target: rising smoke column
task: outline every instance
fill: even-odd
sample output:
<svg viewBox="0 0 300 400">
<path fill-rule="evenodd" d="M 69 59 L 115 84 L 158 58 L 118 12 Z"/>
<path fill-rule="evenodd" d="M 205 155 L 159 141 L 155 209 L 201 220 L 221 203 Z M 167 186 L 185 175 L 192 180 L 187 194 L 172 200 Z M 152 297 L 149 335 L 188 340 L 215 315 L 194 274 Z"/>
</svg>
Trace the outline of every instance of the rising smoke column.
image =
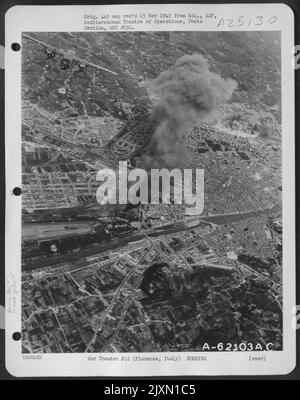
<svg viewBox="0 0 300 400">
<path fill-rule="evenodd" d="M 148 86 L 157 99 L 151 116 L 156 126 L 155 132 L 144 154 L 141 158 L 142 164 L 147 168 L 160 168 L 165 167 L 170 168 L 183 166 L 185 157 L 183 143 L 185 138 L 190 132 L 197 120 L 202 119 L 213 111 L 221 104 L 229 100 L 237 86 L 236 82 L 230 79 L 225 80 L 220 76 L 210 70 L 207 60 L 201 55 L 196 54 L 192 55 L 186 55 L 178 59 L 173 67 L 163 72 L 153 81 Z"/>
</svg>

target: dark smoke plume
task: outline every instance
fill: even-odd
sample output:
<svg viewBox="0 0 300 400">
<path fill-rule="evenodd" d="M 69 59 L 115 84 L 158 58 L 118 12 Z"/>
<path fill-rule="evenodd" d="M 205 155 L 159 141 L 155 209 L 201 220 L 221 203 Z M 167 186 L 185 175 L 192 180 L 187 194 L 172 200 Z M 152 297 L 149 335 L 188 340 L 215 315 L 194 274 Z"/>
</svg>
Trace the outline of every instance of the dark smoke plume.
<svg viewBox="0 0 300 400">
<path fill-rule="evenodd" d="M 149 88 L 157 98 L 152 114 L 152 119 L 157 127 L 153 136 L 145 152 L 141 158 L 142 164 L 147 168 L 160 168 L 165 167 L 170 168 L 183 166 L 186 156 L 184 153 L 184 144 L 185 138 L 199 119 L 203 119 L 221 104 L 229 100 L 237 86 L 236 82 L 230 79 L 226 80 L 214 72 L 210 71 L 207 60 L 201 55 L 195 54 L 193 55 L 186 55 L 178 59 L 174 66 L 162 73 L 153 81 L 149 84 Z"/>
</svg>

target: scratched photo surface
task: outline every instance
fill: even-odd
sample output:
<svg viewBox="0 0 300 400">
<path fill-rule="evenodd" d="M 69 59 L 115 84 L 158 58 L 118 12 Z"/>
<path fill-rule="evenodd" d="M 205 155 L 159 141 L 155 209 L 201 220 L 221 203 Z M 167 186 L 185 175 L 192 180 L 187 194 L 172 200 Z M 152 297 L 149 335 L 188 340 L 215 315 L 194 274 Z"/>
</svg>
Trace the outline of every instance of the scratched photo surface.
<svg viewBox="0 0 300 400">
<path fill-rule="evenodd" d="M 54 33 L 24 32 L 22 39 L 22 353 L 82 353 L 210 351 L 282 350 L 282 292 L 281 53 L 281 32 L 214 32 Z M 200 215 L 188 216 L 184 205 L 172 204 L 100 205 L 96 198 L 98 171 L 105 168 L 117 169 L 120 161 L 128 161 L 128 168 L 205 169 L 204 212 Z"/>
</svg>

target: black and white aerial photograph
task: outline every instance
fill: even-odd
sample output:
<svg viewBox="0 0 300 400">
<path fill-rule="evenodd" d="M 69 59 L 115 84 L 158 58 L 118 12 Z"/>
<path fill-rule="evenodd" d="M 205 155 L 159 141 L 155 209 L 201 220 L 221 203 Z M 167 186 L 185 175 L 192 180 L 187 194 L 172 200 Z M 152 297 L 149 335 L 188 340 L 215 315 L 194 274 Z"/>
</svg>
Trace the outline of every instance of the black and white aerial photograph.
<svg viewBox="0 0 300 400">
<path fill-rule="evenodd" d="M 36 32 L 22 33 L 22 353 L 129 353 L 255 351 L 283 351 L 282 292 L 282 186 L 281 31 L 230 31 Z M 170 176 L 175 168 L 179 175 L 185 171 L 203 171 L 203 184 L 199 190 L 198 209 L 176 201 L 176 194 L 181 193 L 175 178 L 170 180 L 168 202 L 160 186 L 153 202 L 152 171 L 170 171 Z M 129 181 L 121 186 L 120 165 L 129 174 L 144 171 L 148 183 L 136 190 L 135 201 L 125 201 L 121 190 L 138 184 Z M 115 187 L 103 189 L 103 182 L 98 179 L 102 171 L 115 173 Z M 101 187 L 106 194 L 100 202 Z"/>
</svg>

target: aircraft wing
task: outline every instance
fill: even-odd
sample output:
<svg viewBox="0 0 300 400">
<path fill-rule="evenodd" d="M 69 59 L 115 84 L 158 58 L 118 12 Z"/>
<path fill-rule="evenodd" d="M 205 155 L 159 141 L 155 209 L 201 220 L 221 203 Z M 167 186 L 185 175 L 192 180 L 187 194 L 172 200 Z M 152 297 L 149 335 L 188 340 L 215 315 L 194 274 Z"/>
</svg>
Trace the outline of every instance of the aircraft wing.
<svg viewBox="0 0 300 400">
<path fill-rule="evenodd" d="M 87 60 L 79 58 L 75 56 L 73 59 L 75 61 L 79 63 L 82 63 L 90 66 L 94 68 L 108 72 L 114 75 L 118 75 L 117 73 L 101 66 L 90 62 Z"/>
<path fill-rule="evenodd" d="M 38 39 L 26 34 L 23 34 L 23 38 L 24 37 L 46 48 L 46 49 L 50 49 L 55 51 L 56 53 L 62 55 L 60 56 L 64 56 L 64 52 L 60 49 L 46 43 Z"/>
</svg>

